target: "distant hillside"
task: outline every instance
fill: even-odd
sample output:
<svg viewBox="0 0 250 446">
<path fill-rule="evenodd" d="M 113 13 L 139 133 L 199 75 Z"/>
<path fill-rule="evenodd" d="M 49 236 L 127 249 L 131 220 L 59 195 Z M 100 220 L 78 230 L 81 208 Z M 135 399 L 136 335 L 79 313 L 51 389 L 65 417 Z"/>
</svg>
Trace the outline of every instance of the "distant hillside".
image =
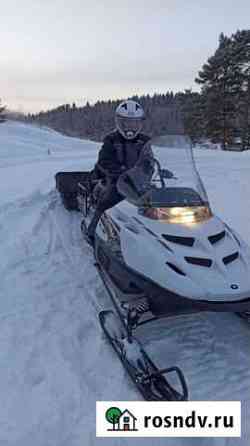
<svg viewBox="0 0 250 446">
<path fill-rule="evenodd" d="M 99 101 L 93 105 L 87 104 L 83 107 L 78 107 L 74 104 L 66 104 L 52 110 L 33 115 L 28 115 L 27 120 L 33 122 L 50 127 L 67 135 L 91 139 L 97 141 L 101 141 L 106 133 L 110 132 L 114 127 L 114 113 L 117 106 L 121 100 L 114 101 Z M 183 134 L 184 132 L 182 113 L 182 105 L 184 93 L 173 94 L 173 92 L 168 92 L 165 94 L 156 94 L 153 96 L 135 96 L 131 98 L 139 102 L 144 107 L 147 117 L 144 128 L 144 131 L 148 133 L 152 136 L 156 136 L 164 134 Z"/>
</svg>

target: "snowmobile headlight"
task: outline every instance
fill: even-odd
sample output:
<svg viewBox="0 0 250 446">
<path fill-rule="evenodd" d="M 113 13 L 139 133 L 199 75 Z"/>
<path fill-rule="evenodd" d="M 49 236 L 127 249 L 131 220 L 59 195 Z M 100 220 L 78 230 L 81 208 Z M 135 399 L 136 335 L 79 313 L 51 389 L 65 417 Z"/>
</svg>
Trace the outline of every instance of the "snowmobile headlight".
<svg viewBox="0 0 250 446">
<path fill-rule="evenodd" d="M 167 223 L 182 224 L 193 224 L 204 221 L 210 218 L 212 215 L 210 208 L 207 206 L 194 206 L 192 207 L 183 207 L 161 208 L 146 208 L 144 211 L 144 216 L 152 219 L 157 220 L 166 221 Z"/>
</svg>

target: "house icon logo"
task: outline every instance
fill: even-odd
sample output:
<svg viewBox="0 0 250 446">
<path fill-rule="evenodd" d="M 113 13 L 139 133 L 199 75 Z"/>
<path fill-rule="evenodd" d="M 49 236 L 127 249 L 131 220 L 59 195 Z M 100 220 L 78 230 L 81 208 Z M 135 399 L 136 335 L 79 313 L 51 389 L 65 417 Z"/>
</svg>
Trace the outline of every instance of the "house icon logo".
<svg viewBox="0 0 250 446">
<path fill-rule="evenodd" d="M 105 415 L 106 421 L 112 424 L 112 428 L 106 429 L 109 431 L 137 431 L 136 427 L 136 423 L 137 419 L 127 408 L 126 410 L 122 411 L 117 407 L 111 407 L 106 411 Z"/>
</svg>

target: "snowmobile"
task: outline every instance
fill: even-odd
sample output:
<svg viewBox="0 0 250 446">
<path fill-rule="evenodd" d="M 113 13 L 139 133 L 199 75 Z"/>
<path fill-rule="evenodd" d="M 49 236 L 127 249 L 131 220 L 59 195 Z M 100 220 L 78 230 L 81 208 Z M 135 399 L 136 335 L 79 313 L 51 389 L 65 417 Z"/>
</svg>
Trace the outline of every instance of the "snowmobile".
<svg viewBox="0 0 250 446">
<path fill-rule="evenodd" d="M 179 367 L 160 369 L 148 355 L 135 333 L 138 328 L 158 319 L 198 312 L 234 312 L 245 318 L 249 318 L 250 310 L 250 249 L 238 234 L 212 212 L 206 191 L 195 164 L 192 147 L 188 142 L 177 147 L 169 147 L 161 142 L 153 147 L 153 158 L 146 145 L 136 165 L 131 169 L 121 174 L 117 183 L 117 187 L 124 200 L 103 214 L 98 224 L 93 245 L 96 266 L 112 301 L 114 309 L 101 311 L 99 315 L 100 324 L 107 338 L 142 395 L 146 400 L 162 400 L 179 401 L 188 399 L 188 389 L 184 375 Z M 92 216 L 97 202 L 104 192 L 111 175 L 106 173 L 105 179 L 97 180 L 94 185 L 88 172 L 59 172 L 56 176 L 56 184 L 66 208 L 80 211 L 82 215 L 82 232 L 86 235 L 86 228 Z"/>
</svg>

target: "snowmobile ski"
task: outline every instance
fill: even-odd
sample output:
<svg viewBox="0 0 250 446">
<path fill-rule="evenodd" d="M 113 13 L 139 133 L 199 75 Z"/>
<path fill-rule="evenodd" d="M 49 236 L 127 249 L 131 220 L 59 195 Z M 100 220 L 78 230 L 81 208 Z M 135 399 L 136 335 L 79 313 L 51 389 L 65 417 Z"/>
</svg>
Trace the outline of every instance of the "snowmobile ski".
<svg viewBox="0 0 250 446">
<path fill-rule="evenodd" d="M 159 369 L 150 358 L 138 340 L 133 336 L 128 337 L 127 333 L 119 319 L 112 310 L 104 310 L 99 313 L 99 318 L 101 326 L 108 340 L 114 349 L 131 378 L 139 391 L 146 400 L 153 401 L 183 401 L 188 399 L 188 391 L 185 379 L 181 370 L 177 367 L 172 367 L 163 369 Z M 166 375 L 176 373 L 180 386 L 180 391 L 175 389 L 167 380 Z"/>
</svg>

